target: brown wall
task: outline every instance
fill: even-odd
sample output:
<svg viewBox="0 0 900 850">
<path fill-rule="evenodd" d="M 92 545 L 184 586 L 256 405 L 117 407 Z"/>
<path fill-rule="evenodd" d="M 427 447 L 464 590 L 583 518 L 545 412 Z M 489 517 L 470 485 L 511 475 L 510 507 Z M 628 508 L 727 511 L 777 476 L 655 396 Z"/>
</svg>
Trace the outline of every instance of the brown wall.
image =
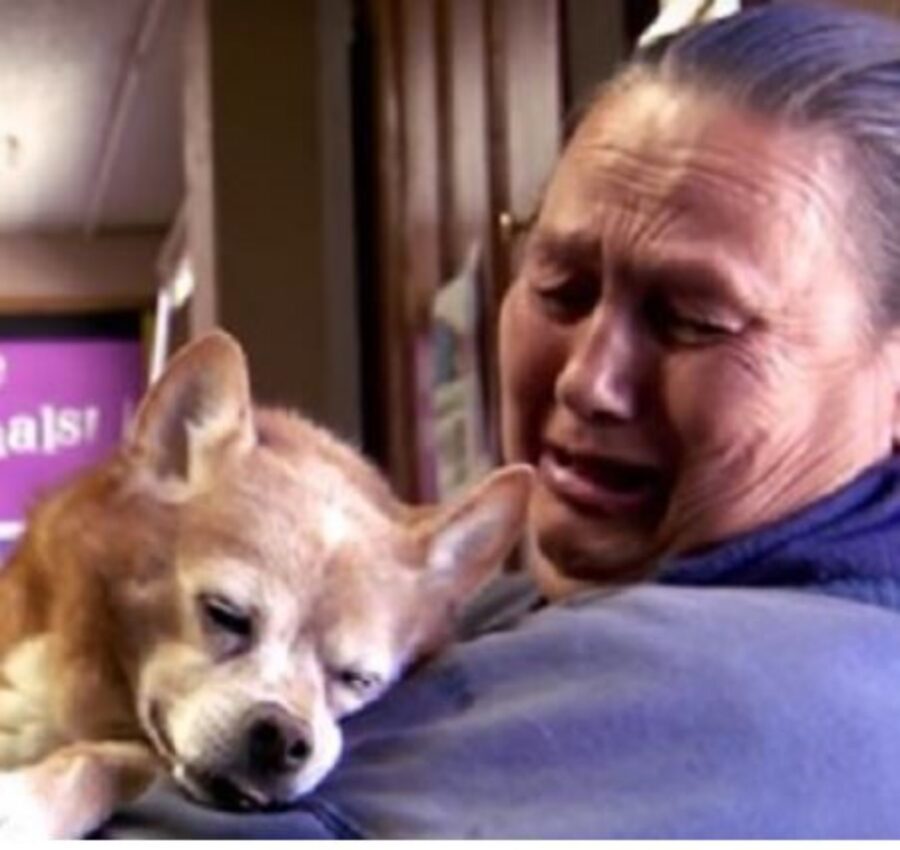
<svg viewBox="0 0 900 850">
<path fill-rule="evenodd" d="M 443 285 L 463 269 L 471 245 L 481 249 L 477 288 L 483 322 L 475 334 L 483 355 L 482 379 L 486 387 L 484 426 L 492 453 L 497 454 L 497 381 L 495 332 L 499 302 L 510 278 L 513 242 L 534 210 L 559 146 L 562 113 L 560 0 L 368 0 L 364 5 L 372 44 L 376 139 L 374 144 L 378 287 L 381 297 L 379 323 L 382 340 L 381 375 L 384 464 L 401 495 L 416 501 L 438 497 L 432 342 L 434 300 Z"/>
<path fill-rule="evenodd" d="M 0 311 L 7 313 L 24 313 L 93 310 L 152 305 L 157 287 L 156 263 L 162 242 L 162 232 L 148 232 L 111 235 L 88 239 L 78 235 L 0 235 Z"/>
<path fill-rule="evenodd" d="M 256 394 L 261 400 L 298 407 L 351 438 L 358 434 L 357 353 L 349 165 L 348 86 L 341 87 L 346 68 L 347 3 L 342 0 L 196 0 L 189 29 L 187 107 L 189 211 L 189 240 L 198 260 L 202 289 L 195 308 L 195 330 L 219 323 L 237 335 L 248 351 Z"/>
</svg>

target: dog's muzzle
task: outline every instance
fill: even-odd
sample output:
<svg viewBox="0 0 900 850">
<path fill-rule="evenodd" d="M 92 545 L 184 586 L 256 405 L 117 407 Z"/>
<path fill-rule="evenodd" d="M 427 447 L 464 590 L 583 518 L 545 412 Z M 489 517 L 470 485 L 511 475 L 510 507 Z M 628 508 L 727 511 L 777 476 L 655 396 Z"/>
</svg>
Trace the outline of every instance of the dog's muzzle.
<svg viewBox="0 0 900 850">
<path fill-rule="evenodd" d="M 231 724 L 227 735 L 204 757 L 184 760 L 176 751 L 168 731 L 164 712 L 155 703 L 149 712 L 152 737 L 161 753 L 171 765 L 173 779 L 193 798 L 204 804 L 226 809 L 243 811 L 282 808 L 291 802 L 297 778 L 307 766 L 313 751 L 312 734 L 308 724 L 276 702 L 262 702 L 251 706 Z"/>
</svg>

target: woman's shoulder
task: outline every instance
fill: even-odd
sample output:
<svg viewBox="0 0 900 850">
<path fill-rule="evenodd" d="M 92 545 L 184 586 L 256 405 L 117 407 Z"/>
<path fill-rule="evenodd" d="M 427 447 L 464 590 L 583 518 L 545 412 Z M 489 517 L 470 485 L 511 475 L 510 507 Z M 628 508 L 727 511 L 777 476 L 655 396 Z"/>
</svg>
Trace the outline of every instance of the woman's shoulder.
<svg viewBox="0 0 900 850">
<path fill-rule="evenodd" d="M 878 715 L 883 703 L 893 704 L 900 695 L 900 614 L 894 610 L 854 599 L 794 589 L 734 587 L 683 587 L 647 584 L 610 592 L 590 592 L 533 614 L 507 635 L 507 646 L 496 648 L 516 664 L 578 677 L 585 687 L 620 681 L 644 690 L 650 700 L 661 693 L 680 694 L 688 705 L 711 710 L 741 693 L 740 709 L 760 713 L 774 724 L 785 718 L 779 707 L 785 701 L 822 712 L 848 710 L 858 716 L 868 708 L 860 705 L 860 694 Z"/>
<path fill-rule="evenodd" d="M 643 585 L 612 593 L 590 593 L 519 616 L 516 622 L 461 643 L 348 726 L 349 761 L 324 791 L 365 832 L 368 824 L 385 825 L 381 808 L 390 802 L 392 835 L 514 835 L 632 837 L 900 834 L 900 742 L 895 732 L 900 700 L 900 616 L 874 606 L 795 591 L 667 587 Z M 367 789 L 358 797 L 347 789 Z"/>
<path fill-rule="evenodd" d="M 686 648 L 696 644 L 698 651 L 707 651 L 707 638 L 717 634 L 716 649 L 723 652 L 723 657 L 742 650 L 763 652 L 777 644 L 784 648 L 793 645 L 800 652 L 839 652 L 860 642 L 900 640 L 900 611 L 848 594 L 832 593 L 829 588 L 662 585 L 647 583 L 609 591 L 596 590 L 579 594 L 541 612 L 546 622 L 537 617 L 527 624 L 527 628 L 549 628 L 564 631 L 585 631 L 595 635 L 598 640 L 626 638 L 639 644 L 660 642 L 670 648 L 674 639 Z M 842 640 L 830 640 L 829 636 L 841 635 Z"/>
<path fill-rule="evenodd" d="M 814 670 L 821 665 L 827 668 L 829 681 L 844 672 L 857 677 L 861 666 L 894 674 L 900 661 L 900 611 L 847 595 L 791 588 L 680 586 L 645 583 L 612 590 L 591 590 L 551 605 L 539 605 L 521 582 L 501 614 L 482 621 L 483 630 L 473 629 L 474 638 L 451 650 L 450 657 L 472 668 L 495 654 L 553 670 L 559 662 L 583 667 L 590 676 L 606 676 L 613 668 L 640 662 L 634 673 L 645 671 L 645 665 L 660 665 L 673 674 L 680 663 L 692 687 L 698 664 L 706 675 L 756 671 L 761 664 L 770 680 L 779 670 L 794 673 L 799 665 Z"/>
</svg>

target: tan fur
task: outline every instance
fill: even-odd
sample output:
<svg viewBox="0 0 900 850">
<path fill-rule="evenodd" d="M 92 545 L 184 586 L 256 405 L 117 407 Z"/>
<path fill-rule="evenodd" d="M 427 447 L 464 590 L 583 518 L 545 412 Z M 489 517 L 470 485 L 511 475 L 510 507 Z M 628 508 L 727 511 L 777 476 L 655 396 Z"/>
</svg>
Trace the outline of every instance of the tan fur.
<svg viewBox="0 0 900 850">
<path fill-rule="evenodd" d="M 523 467 L 501 470 L 453 506 L 415 510 L 398 502 L 376 470 L 330 434 L 289 412 L 253 409 L 244 359 L 234 340 L 216 332 L 179 354 L 141 405 L 133 433 L 114 457 L 49 496 L 30 515 L 26 535 L 0 576 L 0 766 L 0 793 L 0 836 L 27 834 L 77 835 L 92 828 L 154 775 L 152 765 L 164 766 L 189 792 L 215 803 L 224 783 L 239 807 L 282 805 L 321 781 L 341 752 L 337 719 L 379 696 L 411 662 L 445 641 L 456 610 L 513 546 L 523 523 L 532 476 Z M 264 734 L 273 724 L 280 737 L 273 756 Z M 296 743 L 289 761 L 283 743 Z"/>
</svg>

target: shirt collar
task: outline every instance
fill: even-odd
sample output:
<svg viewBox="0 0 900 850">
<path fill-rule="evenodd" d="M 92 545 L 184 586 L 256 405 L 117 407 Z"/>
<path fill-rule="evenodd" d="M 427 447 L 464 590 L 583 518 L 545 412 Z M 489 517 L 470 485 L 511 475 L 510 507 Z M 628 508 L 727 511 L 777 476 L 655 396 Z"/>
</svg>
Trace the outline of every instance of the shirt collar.
<svg viewBox="0 0 900 850">
<path fill-rule="evenodd" d="M 841 587 L 880 584 L 892 586 L 900 581 L 900 458 L 892 457 L 867 469 L 851 482 L 830 495 L 780 521 L 738 537 L 703 553 L 666 558 L 661 564 L 657 579 L 660 583 L 693 585 L 697 584 L 807 587 L 811 585 Z"/>
</svg>

